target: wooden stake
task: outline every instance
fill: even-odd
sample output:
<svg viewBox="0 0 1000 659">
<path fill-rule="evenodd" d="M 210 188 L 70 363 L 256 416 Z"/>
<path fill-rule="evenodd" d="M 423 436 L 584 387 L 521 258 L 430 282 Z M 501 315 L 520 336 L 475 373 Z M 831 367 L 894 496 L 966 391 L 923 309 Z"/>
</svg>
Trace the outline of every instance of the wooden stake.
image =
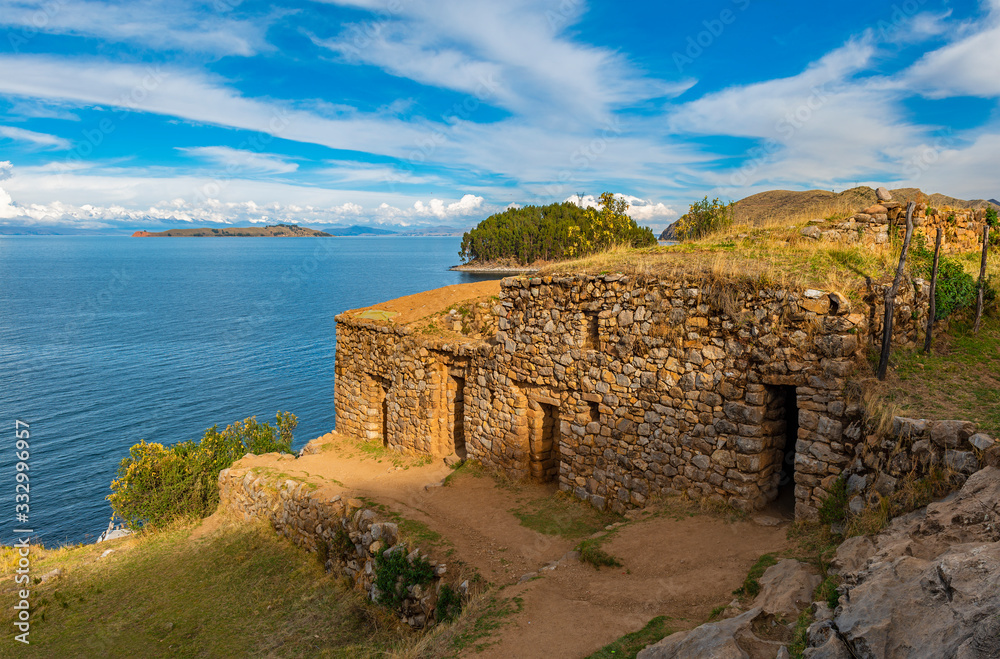
<svg viewBox="0 0 1000 659">
<path fill-rule="evenodd" d="M 930 285 L 929 310 L 923 351 L 928 354 L 931 349 L 932 338 L 936 312 L 936 290 L 939 262 L 939 255 L 942 239 L 942 228 L 938 227 L 936 233 L 936 239 L 931 280 Z"/>
<path fill-rule="evenodd" d="M 884 304 L 885 308 L 882 343 L 880 358 L 877 374 L 878 380 L 884 380 L 886 375 L 891 347 L 894 306 L 895 299 L 901 282 L 908 250 L 913 231 L 912 216 L 916 203 L 912 201 L 908 203 L 906 214 L 906 229 L 899 264 L 891 288 L 886 292 Z"/>
<path fill-rule="evenodd" d="M 986 225 L 983 232 L 983 245 L 981 262 L 981 266 L 978 283 L 978 289 L 976 313 L 973 331 L 975 335 L 979 331 L 984 303 L 985 287 L 985 274 L 987 263 L 990 227 Z"/>
</svg>

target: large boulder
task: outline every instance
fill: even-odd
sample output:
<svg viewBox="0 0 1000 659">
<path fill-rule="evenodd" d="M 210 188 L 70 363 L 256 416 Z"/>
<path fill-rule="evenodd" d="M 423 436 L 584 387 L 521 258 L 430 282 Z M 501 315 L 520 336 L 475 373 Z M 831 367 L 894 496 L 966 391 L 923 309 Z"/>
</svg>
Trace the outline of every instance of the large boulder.
<svg viewBox="0 0 1000 659">
<path fill-rule="evenodd" d="M 847 643 L 854 657 L 869 659 L 916 657 L 995 657 L 992 649 L 1000 644 L 1000 560 L 1000 469 L 989 467 L 973 474 L 960 491 L 917 512 L 901 517 L 870 541 L 853 539 L 840 546 L 834 564 L 843 578 L 842 595 L 833 623 L 837 635 Z"/>
<path fill-rule="evenodd" d="M 879 201 L 892 201 L 893 198 L 889 190 L 884 187 L 878 187 L 875 192 L 877 197 Z"/>
<path fill-rule="evenodd" d="M 754 633 L 754 629 L 774 622 L 773 617 L 765 613 L 757 606 L 740 615 L 716 622 L 707 623 L 693 629 L 675 633 L 654 644 L 649 646 L 638 653 L 637 659 L 752 659 L 775 658 L 785 643 L 758 638 Z"/>
<path fill-rule="evenodd" d="M 764 612 L 782 616 L 786 619 L 795 619 L 801 611 L 812 603 L 814 590 L 820 584 L 821 579 L 814 570 L 805 564 L 793 559 L 785 559 L 767 569 L 759 581 L 761 590 L 755 599 L 753 605 L 761 608 Z"/>
</svg>

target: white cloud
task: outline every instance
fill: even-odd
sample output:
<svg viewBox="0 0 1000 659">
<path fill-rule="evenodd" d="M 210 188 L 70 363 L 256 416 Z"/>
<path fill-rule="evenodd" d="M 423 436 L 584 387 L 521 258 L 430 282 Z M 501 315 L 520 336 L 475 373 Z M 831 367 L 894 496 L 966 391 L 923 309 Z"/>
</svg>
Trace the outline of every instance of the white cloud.
<svg viewBox="0 0 1000 659">
<path fill-rule="evenodd" d="M 21 225 L 72 226 L 80 228 L 128 227 L 137 228 L 181 222 L 197 225 L 209 223 L 240 224 L 286 222 L 315 226 L 345 223 L 386 223 L 407 225 L 478 219 L 492 211 L 481 196 L 466 194 L 456 201 L 433 199 L 427 202 L 418 200 L 407 207 L 408 198 L 398 195 L 391 197 L 395 206 L 383 201 L 387 194 L 368 191 L 341 191 L 281 183 L 233 178 L 214 189 L 224 197 L 204 196 L 205 180 L 192 177 L 160 178 L 131 176 L 125 171 L 101 176 L 70 172 L 55 175 L 43 168 L 19 168 L 17 178 L 11 178 L 0 195 L 0 218 L 7 224 Z M 14 204 L 7 191 L 34 196 L 36 201 Z M 11 169 L 9 163 L 0 162 L 0 178 Z M 39 199 L 39 192 L 47 192 L 48 200 Z M 102 205 L 90 203 L 94 199 L 106 200 Z M 151 200 L 151 193 L 160 196 Z"/>
<path fill-rule="evenodd" d="M 0 161 L 0 182 L 9 178 L 13 175 L 13 164 L 9 161 Z"/>
<path fill-rule="evenodd" d="M 459 201 L 449 204 L 439 199 L 432 199 L 426 204 L 419 200 L 415 202 L 413 207 L 417 216 L 432 216 L 441 219 L 446 219 L 466 216 L 481 209 L 485 198 L 466 193 Z"/>
<path fill-rule="evenodd" d="M 295 172 L 298 168 L 298 164 L 292 163 L 277 155 L 237 149 L 221 146 L 210 147 L 178 147 L 179 151 L 206 160 L 224 168 L 226 175 L 275 174 L 281 174 Z"/>
<path fill-rule="evenodd" d="M 0 125 L 0 135 L 13 140 L 31 143 L 43 147 L 65 150 L 70 148 L 71 144 L 68 140 L 52 135 L 33 131 L 11 126 Z"/>
<path fill-rule="evenodd" d="M 237 20 L 226 16 L 219 11 L 220 3 L 206 7 L 186 0 L 134 0 L 126 3 L 83 0 L 8 0 L 0 13 L 0 25 L 8 27 L 7 40 L 15 50 L 31 40 L 36 32 L 99 38 L 108 41 L 140 44 L 144 48 L 190 51 L 218 55 L 250 55 L 267 47 L 263 36 L 269 22 L 259 17 L 252 21 Z"/>
<path fill-rule="evenodd" d="M 989 8 L 988 15 L 963 29 L 956 30 L 957 37 L 952 43 L 924 54 L 899 80 L 899 86 L 904 89 L 916 90 L 931 98 L 957 96 L 1000 97 L 1000 77 L 997 73 L 997 65 L 1000 60 L 1000 2 L 993 0 L 986 4 Z"/>
<path fill-rule="evenodd" d="M 423 125 L 377 115 L 353 112 L 331 117 L 297 109 L 291 104 L 247 98 L 213 76 L 181 69 L 119 64 L 102 61 L 67 60 L 53 57 L 26 55 L 0 55 L 0 93 L 18 96 L 71 101 L 80 106 L 99 106 L 161 114 L 202 123 L 240 128 L 301 142 L 325 145 L 332 148 L 399 156 L 405 156 L 419 139 L 425 139 L 430 129 Z M 116 113 L 111 119 L 118 120 L 122 117 Z"/>
<path fill-rule="evenodd" d="M 647 222 L 660 222 L 676 218 L 679 214 L 673 208 L 662 203 L 650 201 L 633 196 L 615 193 L 616 198 L 623 199 L 629 203 L 627 214 L 638 223 Z M 582 195 L 574 194 L 564 200 L 584 208 L 601 208 L 600 200 L 593 195 Z"/>
<path fill-rule="evenodd" d="M 394 5 L 387 17 L 383 4 L 354 0 L 326 0 L 330 3 L 379 12 L 380 18 L 366 23 L 346 26 L 342 33 L 331 39 L 314 37 L 314 41 L 350 61 L 378 66 L 395 75 L 406 77 L 421 83 L 462 92 L 488 104 L 497 105 L 522 114 L 537 114 L 536 120 L 562 123 L 580 121 L 588 124 L 607 120 L 613 109 L 656 97 L 676 95 L 691 87 L 693 81 L 671 82 L 648 79 L 619 52 L 572 41 L 563 30 L 576 21 L 586 4 L 579 2 L 516 0 L 500 3 L 489 0 L 412 0 Z M 463 119 L 461 108 L 456 114 Z"/>
</svg>

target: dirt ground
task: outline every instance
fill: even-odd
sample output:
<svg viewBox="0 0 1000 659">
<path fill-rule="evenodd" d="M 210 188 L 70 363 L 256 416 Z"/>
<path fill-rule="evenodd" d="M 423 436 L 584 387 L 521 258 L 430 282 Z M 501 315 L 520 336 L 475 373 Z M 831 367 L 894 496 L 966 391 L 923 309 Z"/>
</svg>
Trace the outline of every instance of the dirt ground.
<svg viewBox="0 0 1000 659">
<path fill-rule="evenodd" d="M 489 640 L 493 642 L 479 654 L 470 648 L 465 656 L 489 658 L 582 658 L 625 634 L 640 629 L 653 617 L 667 615 L 670 629 L 686 629 L 704 622 L 713 608 L 728 603 L 753 563 L 764 553 L 785 550 L 787 522 L 728 521 L 713 515 L 652 508 L 617 527 L 602 548 L 621 562 L 623 567 L 598 569 L 567 556 L 580 541 L 527 529 L 513 512 L 554 496 L 554 486 L 508 483 L 475 473 L 457 473 L 446 486 L 441 481 L 454 472 L 439 460 L 431 462 L 363 451 L 357 441 L 331 433 L 313 442 L 324 450 L 295 459 L 271 455 L 246 457 L 233 467 L 265 466 L 297 478 L 308 478 L 333 491 L 347 491 L 379 502 L 408 519 L 420 521 L 442 537 L 431 553 L 448 555 L 449 569 L 476 570 L 506 598 L 520 598 L 521 606 Z M 539 577 L 519 583 L 522 576 L 538 571 Z"/>
</svg>

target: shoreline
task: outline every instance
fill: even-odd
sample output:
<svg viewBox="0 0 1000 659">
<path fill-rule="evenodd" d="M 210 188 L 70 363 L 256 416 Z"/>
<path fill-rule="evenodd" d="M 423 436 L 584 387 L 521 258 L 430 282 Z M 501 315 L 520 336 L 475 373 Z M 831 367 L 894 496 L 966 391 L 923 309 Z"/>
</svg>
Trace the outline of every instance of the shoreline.
<svg viewBox="0 0 1000 659">
<path fill-rule="evenodd" d="M 461 264 L 450 267 L 448 271 L 455 271 L 473 274 L 503 274 L 507 275 L 530 274 L 538 272 L 539 268 L 527 266 L 508 266 L 484 264 L 483 265 L 469 264 Z"/>
</svg>

